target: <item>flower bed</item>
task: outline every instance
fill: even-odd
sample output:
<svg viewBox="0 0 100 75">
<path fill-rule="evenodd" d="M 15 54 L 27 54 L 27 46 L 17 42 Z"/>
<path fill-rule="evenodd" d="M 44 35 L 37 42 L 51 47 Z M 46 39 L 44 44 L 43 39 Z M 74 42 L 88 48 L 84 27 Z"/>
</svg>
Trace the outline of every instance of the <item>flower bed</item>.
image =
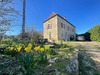
<svg viewBox="0 0 100 75">
<path fill-rule="evenodd" d="M 71 47 L 66 45 L 61 42 L 61 44 L 59 44 L 53 43 L 54 47 L 50 48 L 48 44 L 47 44 L 43 46 L 43 44 L 41 44 L 33 45 L 35 44 L 31 42 L 29 43 L 24 43 L 23 45 L 23 43 L 11 45 L 4 50 L 4 56 L 8 56 L 6 57 L 4 59 L 7 58 L 3 61 L 0 61 L 0 64 L 2 65 L 1 63 L 4 63 L 7 65 L 7 67 L 2 66 L 4 67 L 2 68 L 4 69 L 0 68 L 2 71 L 1 73 L 0 71 L 0 74 L 10 74 L 10 73 L 14 74 L 18 74 L 27 75 L 25 74 L 31 75 L 33 74 L 38 75 L 36 74 L 41 75 L 62 74 L 68 74 L 70 75 L 73 71 L 71 65 L 73 65 L 73 63 L 71 63 L 75 55 L 76 57 L 77 53 L 74 49 L 74 48 Z M 13 66 L 17 65 L 16 67 L 18 67 L 17 70 L 13 70 L 9 68 L 11 66 L 12 69 L 13 67 Z M 6 62 L 7 59 L 9 62 L 10 63 L 6 63 L 4 62 Z M 1 59 L 0 57 L 0 60 L 4 60 L 3 59 L 3 58 Z M 15 61 L 16 59 L 16 63 L 14 63 Z M 10 58 L 8 58 L 9 56 Z M 9 61 L 8 59 L 10 59 Z M 12 63 L 14 64 L 11 64 Z"/>
</svg>

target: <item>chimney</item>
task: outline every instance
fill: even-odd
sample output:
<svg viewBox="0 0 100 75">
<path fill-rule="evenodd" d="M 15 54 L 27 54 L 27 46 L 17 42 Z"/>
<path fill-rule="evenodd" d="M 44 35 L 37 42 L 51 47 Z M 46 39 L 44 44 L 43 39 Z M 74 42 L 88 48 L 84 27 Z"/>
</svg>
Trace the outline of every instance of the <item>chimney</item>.
<svg viewBox="0 0 100 75">
<path fill-rule="evenodd" d="M 65 15 L 63 18 L 66 19 Z"/>
</svg>

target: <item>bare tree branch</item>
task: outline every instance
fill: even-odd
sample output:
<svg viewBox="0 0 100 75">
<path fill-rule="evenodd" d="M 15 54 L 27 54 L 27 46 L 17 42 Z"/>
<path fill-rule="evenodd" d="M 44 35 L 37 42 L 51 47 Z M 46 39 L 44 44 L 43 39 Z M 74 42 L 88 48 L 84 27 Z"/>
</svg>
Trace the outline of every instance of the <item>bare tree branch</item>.
<svg viewBox="0 0 100 75">
<path fill-rule="evenodd" d="M 9 31 L 12 29 L 10 28 L 17 25 L 16 22 L 18 19 L 17 20 L 18 16 L 19 14 L 20 16 L 20 12 L 16 10 L 15 9 L 13 5 L 14 4 L 13 1 L 15 0 L 2 0 L 0 3 L 0 33 L 6 33 L 4 32 Z"/>
</svg>

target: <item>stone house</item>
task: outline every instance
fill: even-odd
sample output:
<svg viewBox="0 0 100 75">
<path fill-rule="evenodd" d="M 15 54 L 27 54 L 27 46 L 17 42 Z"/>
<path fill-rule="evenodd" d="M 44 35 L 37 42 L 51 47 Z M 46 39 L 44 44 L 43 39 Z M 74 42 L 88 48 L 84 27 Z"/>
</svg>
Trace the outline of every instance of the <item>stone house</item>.
<svg viewBox="0 0 100 75">
<path fill-rule="evenodd" d="M 54 12 L 47 18 L 48 19 L 43 22 L 43 26 L 44 32 L 43 30 L 44 38 L 44 39 L 48 39 L 48 41 L 55 41 L 56 42 L 60 40 L 71 41 L 72 40 L 76 40 L 76 30 L 75 26 L 71 24 L 71 23 L 67 21 L 65 17 L 62 17 L 58 14 Z"/>
</svg>

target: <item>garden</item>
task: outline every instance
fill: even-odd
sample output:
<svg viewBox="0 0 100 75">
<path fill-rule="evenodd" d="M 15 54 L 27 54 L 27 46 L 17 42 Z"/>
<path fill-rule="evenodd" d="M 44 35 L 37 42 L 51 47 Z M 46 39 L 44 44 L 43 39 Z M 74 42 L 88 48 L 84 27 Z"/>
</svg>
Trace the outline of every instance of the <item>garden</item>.
<svg viewBox="0 0 100 75">
<path fill-rule="evenodd" d="M 2 39 L 0 43 L 0 75 L 66 75 L 75 74 L 74 71 L 75 73 L 78 69 L 77 63 L 73 63 L 76 56 L 77 59 L 77 51 L 72 47 L 62 43 L 64 42 L 63 40 L 59 40 L 59 41 L 58 45 L 57 43 L 50 43 L 46 42 L 46 43 L 43 42 L 37 43 L 33 40 L 35 39 L 27 40 L 29 41 L 25 40 L 21 40 L 15 41 L 11 39 Z M 77 65 L 75 66 L 73 68 L 73 65 Z"/>
</svg>

